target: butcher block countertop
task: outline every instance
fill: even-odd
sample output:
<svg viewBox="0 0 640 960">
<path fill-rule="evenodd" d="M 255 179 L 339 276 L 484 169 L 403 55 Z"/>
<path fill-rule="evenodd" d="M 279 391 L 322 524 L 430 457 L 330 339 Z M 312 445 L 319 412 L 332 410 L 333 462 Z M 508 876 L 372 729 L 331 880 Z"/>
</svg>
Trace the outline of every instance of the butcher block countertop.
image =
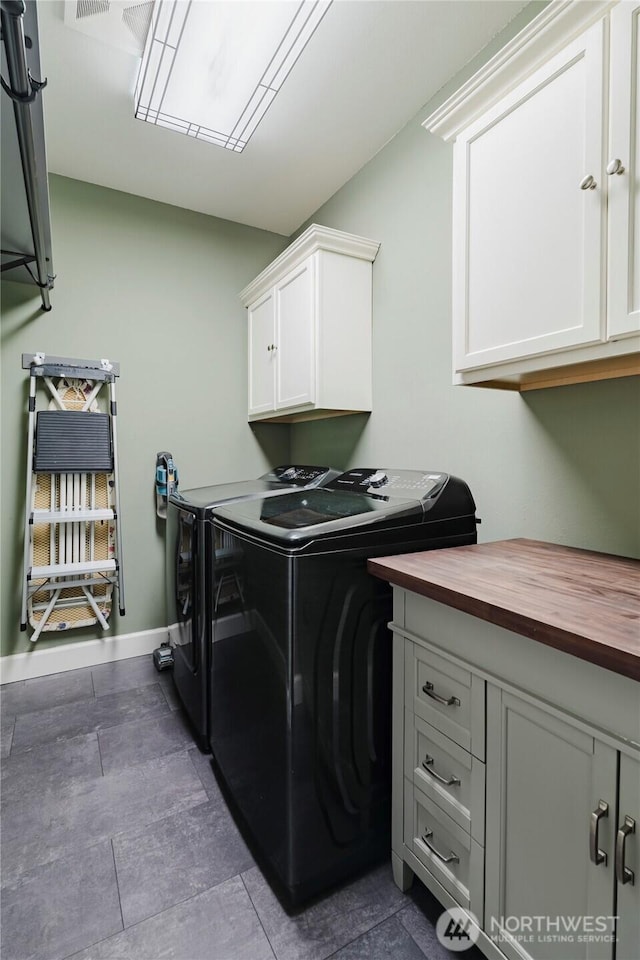
<svg viewBox="0 0 640 960">
<path fill-rule="evenodd" d="M 526 539 L 514 539 L 368 560 L 368 569 L 372 574 L 393 584 L 634 679 L 640 680 L 640 561 Z"/>
</svg>

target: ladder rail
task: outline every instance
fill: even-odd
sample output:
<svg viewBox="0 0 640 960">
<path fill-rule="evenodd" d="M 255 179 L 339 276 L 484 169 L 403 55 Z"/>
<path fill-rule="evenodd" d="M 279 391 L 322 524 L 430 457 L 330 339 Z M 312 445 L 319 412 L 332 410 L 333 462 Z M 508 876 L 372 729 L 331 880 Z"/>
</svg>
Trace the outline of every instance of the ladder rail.
<svg viewBox="0 0 640 960">
<path fill-rule="evenodd" d="M 53 593 L 49 602 L 39 622 L 30 638 L 31 643 L 35 643 L 43 630 L 56 603 L 60 595 L 61 591 L 60 589 Z"/>
<path fill-rule="evenodd" d="M 123 562 L 120 500 L 119 485 L 119 472 L 117 434 L 117 407 L 114 378 L 109 384 L 110 412 L 111 416 L 113 461 L 114 493 L 116 520 L 116 552 L 118 559 L 118 593 L 119 611 L 121 615 L 125 615 L 124 573 Z"/>
<path fill-rule="evenodd" d="M 31 508 L 33 475 L 32 468 L 35 422 L 36 400 L 36 379 L 31 375 L 29 388 L 28 411 L 27 469 L 26 497 L 23 566 L 22 594 L 20 627 L 21 631 L 25 631 L 27 627 L 27 596 L 28 590 L 27 575 L 31 545 L 32 531 L 32 526 L 29 522 Z"/>
</svg>

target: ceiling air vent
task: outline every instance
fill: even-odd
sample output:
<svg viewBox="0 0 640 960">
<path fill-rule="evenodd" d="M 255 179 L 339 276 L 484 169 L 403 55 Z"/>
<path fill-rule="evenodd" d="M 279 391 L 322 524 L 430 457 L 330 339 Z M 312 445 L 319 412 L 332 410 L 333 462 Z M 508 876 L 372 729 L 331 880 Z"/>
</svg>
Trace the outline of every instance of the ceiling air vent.
<svg viewBox="0 0 640 960">
<path fill-rule="evenodd" d="M 93 38 L 138 56 L 142 55 L 153 7 L 153 0 L 146 2 L 133 2 L 125 0 L 64 0 L 64 19 L 65 25 Z"/>
<path fill-rule="evenodd" d="M 153 5 L 153 0 L 150 2 L 141 3 L 126 7 L 122 14 L 123 21 L 136 39 L 140 46 L 141 53 L 145 43 L 151 17 Z"/>
<path fill-rule="evenodd" d="M 110 5 L 109 0 L 77 0 L 76 7 L 76 19 L 79 19 L 97 14 L 108 12 Z"/>
</svg>

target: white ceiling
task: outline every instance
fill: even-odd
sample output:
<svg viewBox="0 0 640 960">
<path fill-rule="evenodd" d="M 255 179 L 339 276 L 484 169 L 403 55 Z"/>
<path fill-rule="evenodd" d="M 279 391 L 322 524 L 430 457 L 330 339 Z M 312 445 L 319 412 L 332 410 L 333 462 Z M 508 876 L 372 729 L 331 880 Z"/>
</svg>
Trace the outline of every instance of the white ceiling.
<svg viewBox="0 0 640 960">
<path fill-rule="evenodd" d="M 527 4 L 519 0 L 335 0 L 245 150 L 239 154 L 133 119 L 133 94 L 139 59 L 130 53 L 64 26 L 64 2 L 50 0 L 38 4 L 42 72 L 49 80 L 44 96 L 49 171 L 289 236 L 373 156 L 467 62 Z"/>
</svg>

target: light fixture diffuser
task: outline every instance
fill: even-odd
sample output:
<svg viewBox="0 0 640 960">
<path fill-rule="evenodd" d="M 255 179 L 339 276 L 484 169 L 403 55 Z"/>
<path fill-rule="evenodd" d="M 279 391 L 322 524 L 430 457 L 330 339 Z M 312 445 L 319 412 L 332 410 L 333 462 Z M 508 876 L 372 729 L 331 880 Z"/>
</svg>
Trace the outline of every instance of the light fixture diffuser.
<svg viewBox="0 0 640 960">
<path fill-rule="evenodd" d="M 333 0 L 156 0 L 135 90 L 135 117 L 238 152 L 243 150 Z"/>
</svg>

